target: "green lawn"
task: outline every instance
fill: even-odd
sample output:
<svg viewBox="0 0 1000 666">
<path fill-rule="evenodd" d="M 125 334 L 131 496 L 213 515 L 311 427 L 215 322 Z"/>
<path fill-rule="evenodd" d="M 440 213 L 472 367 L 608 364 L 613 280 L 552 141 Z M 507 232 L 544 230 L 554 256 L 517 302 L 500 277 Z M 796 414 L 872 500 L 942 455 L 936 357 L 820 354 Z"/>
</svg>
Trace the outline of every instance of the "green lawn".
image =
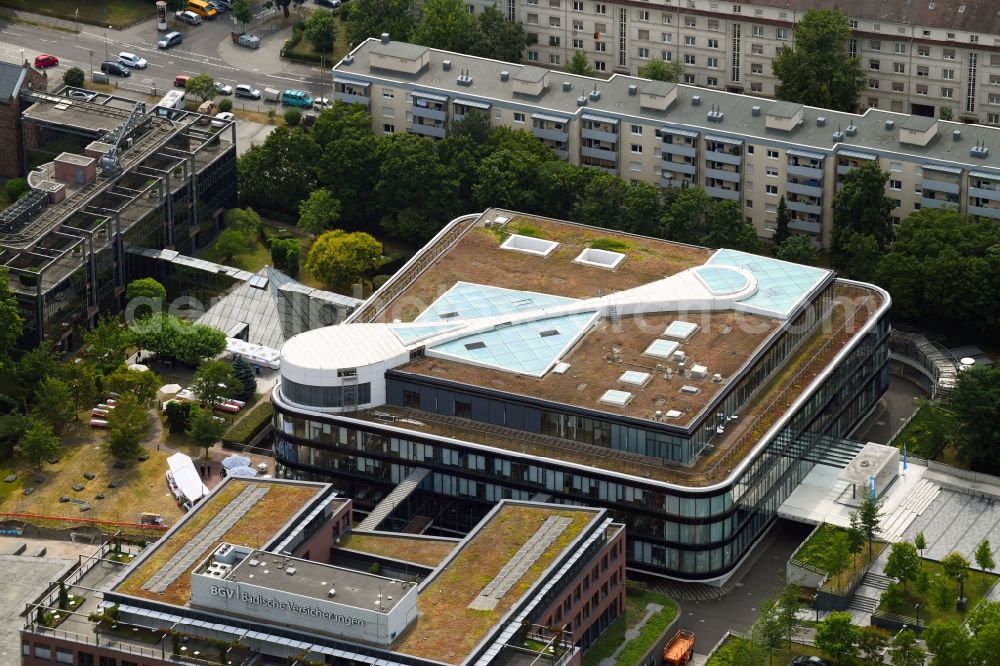
<svg viewBox="0 0 1000 666">
<path fill-rule="evenodd" d="M 833 525 L 824 523 L 816 530 L 795 554 L 794 559 L 808 565 L 825 570 L 825 560 L 826 554 L 829 550 L 834 536 L 845 531 L 841 528 Z"/>
<path fill-rule="evenodd" d="M 945 457 L 947 448 L 958 425 L 956 417 L 949 411 L 941 407 L 925 401 L 902 431 L 897 435 L 892 444 L 901 449 L 906 445 L 908 453 L 923 458 L 941 460 Z"/>
<path fill-rule="evenodd" d="M 632 629 L 645 617 L 647 604 L 652 603 L 663 605 L 663 610 L 649 619 L 639 631 L 639 636 L 628 642 L 616 661 L 616 666 L 634 666 L 646 652 L 658 639 L 677 614 L 677 606 L 669 597 L 648 590 L 637 584 L 630 582 L 627 584 L 625 613 L 614 621 L 601 636 L 583 655 L 583 666 L 597 666 L 604 659 L 609 658 L 620 645 L 626 642 L 625 635 L 627 629 Z"/>
<path fill-rule="evenodd" d="M 346 40 L 343 22 L 340 16 L 336 16 L 337 33 L 332 54 L 327 54 L 325 60 L 326 64 L 331 66 L 339 61 L 349 50 Z M 303 37 L 296 45 L 287 51 L 286 57 L 294 59 L 305 59 L 318 62 L 321 54 L 313 48 L 310 42 Z"/>
<path fill-rule="evenodd" d="M 922 559 L 923 569 L 927 572 L 932 584 L 930 592 L 921 593 L 914 582 L 909 582 L 901 604 L 890 608 L 883 601 L 876 610 L 912 617 L 917 617 L 916 604 L 920 604 L 920 620 L 923 625 L 938 621 L 952 621 L 962 623 L 965 619 L 964 614 L 959 612 L 953 603 L 943 610 L 937 607 L 933 598 L 934 583 L 941 581 L 950 588 L 957 598 L 957 585 L 945 579 L 943 566 L 934 560 Z M 967 600 L 967 609 L 971 610 L 980 602 L 997 579 L 997 575 L 970 569 L 969 575 L 964 584 L 964 590 Z"/>
<path fill-rule="evenodd" d="M 76 9 L 80 9 L 78 19 L 82 23 L 119 28 L 126 27 L 142 19 L 151 18 L 155 15 L 154 3 L 143 0 L 97 0 L 87 3 L 81 3 L 74 0 L 46 0 L 40 3 L 34 0 L 0 0 L 0 6 L 74 21 Z"/>
<path fill-rule="evenodd" d="M 731 636 L 719 649 L 712 653 L 707 661 L 705 666 L 745 666 L 749 664 L 771 664 L 779 666 L 790 663 L 795 657 L 804 656 L 822 656 L 821 652 L 815 647 L 797 643 L 793 643 L 770 658 L 758 644 L 755 648 L 755 653 L 751 655 L 749 639 Z M 840 666 L 860 666 L 867 663 L 860 659 L 846 658 L 840 661 Z"/>
</svg>

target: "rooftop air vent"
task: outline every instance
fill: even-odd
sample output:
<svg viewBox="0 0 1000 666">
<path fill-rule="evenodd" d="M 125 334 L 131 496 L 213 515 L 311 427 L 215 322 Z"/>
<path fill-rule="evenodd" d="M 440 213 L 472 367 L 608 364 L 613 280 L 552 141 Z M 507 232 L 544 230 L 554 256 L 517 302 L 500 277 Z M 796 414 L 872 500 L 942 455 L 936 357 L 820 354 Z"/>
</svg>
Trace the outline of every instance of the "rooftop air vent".
<svg viewBox="0 0 1000 666">
<path fill-rule="evenodd" d="M 628 86 L 628 92 L 629 96 L 633 96 L 637 95 L 638 91 L 638 86 L 633 84 Z"/>
<path fill-rule="evenodd" d="M 721 123 L 724 119 L 724 114 L 718 106 L 713 106 L 707 114 L 707 120 L 710 122 Z"/>
<path fill-rule="evenodd" d="M 328 591 L 327 593 L 329 597 L 333 597 L 337 594 L 335 588 L 331 587 Z"/>
<path fill-rule="evenodd" d="M 452 61 L 447 59 L 443 61 L 442 62 L 442 67 L 444 71 L 451 71 Z"/>
<path fill-rule="evenodd" d="M 816 119 L 816 126 L 819 127 L 825 127 L 827 121 L 826 117 L 822 116 L 818 116 Z"/>
<path fill-rule="evenodd" d="M 500 72 L 500 78 L 501 82 L 507 82 L 509 79 L 509 75 L 510 77 L 509 71 L 505 70 L 504 70 Z"/>
<path fill-rule="evenodd" d="M 838 142 L 842 141 L 844 138 L 844 132 L 840 129 L 839 128 L 837 132 L 833 133 L 832 138 L 835 143 Z"/>
<path fill-rule="evenodd" d="M 699 393 L 700 389 L 698 387 L 690 385 L 684 385 L 680 388 L 680 392 L 690 395 L 694 395 Z"/>
<path fill-rule="evenodd" d="M 348 54 L 343 57 L 342 62 L 347 65 L 349 65 L 353 64 L 354 60 L 354 58 L 352 54 Z"/>
<path fill-rule="evenodd" d="M 562 89 L 565 93 L 566 92 L 570 91 L 572 87 L 572 83 L 569 81 L 563 81 L 562 84 Z"/>
<path fill-rule="evenodd" d="M 694 379 L 705 379 L 708 375 L 708 370 L 706 366 L 700 365 L 693 365 L 690 371 L 690 376 Z"/>
<path fill-rule="evenodd" d="M 977 144 L 970 149 L 970 154 L 972 157 L 985 158 L 988 154 L 988 148 L 986 147 L 984 142 L 977 142 Z"/>
<path fill-rule="evenodd" d="M 390 41 L 390 36 L 388 32 L 385 32 L 381 33 L 380 38 L 382 44 L 388 44 Z"/>
<path fill-rule="evenodd" d="M 592 101 L 596 101 L 600 100 L 601 96 L 601 92 L 597 89 L 596 84 L 594 88 L 589 95 L 589 96 Z"/>
<path fill-rule="evenodd" d="M 953 141 L 960 141 L 961 137 L 961 130 L 953 130 L 952 135 Z"/>
<path fill-rule="evenodd" d="M 890 130 L 894 129 L 895 123 L 892 119 L 887 119 L 884 126 L 886 130 Z"/>
<path fill-rule="evenodd" d="M 701 96 L 699 95 L 694 95 L 691 99 L 692 106 L 699 106 L 701 102 Z"/>
<path fill-rule="evenodd" d="M 286 574 L 290 576 L 294 575 L 296 572 L 296 568 L 294 567 L 287 567 L 285 571 Z"/>
<path fill-rule="evenodd" d="M 857 127 L 852 123 L 850 124 L 849 124 L 845 131 L 847 136 L 851 136 L 852 137 L 856 135 L 857 133 Z"/>
<path fill-rule="evenodd" d="M 581 96 L 579 97 L 578 97 L 576 102 L 577 106 L 586 106 L 589 99 L 585 96 Z"/>
<path fill-rule="evenodd" d="M 712 382 L 715 383 L 721 383 L 722 379 L 722 375 L 720 373 L 716 373 L 712 375 Z"/>
<path fill-rule="evenodd" d="M 753 117 L 757 117 L 760 116 L 761 112 L 761 108 L 759 105 L 755 105 L 751 107 L 751 112 Z"/>
<path fill-rule="evenodd" d="M 471 86 L 473 82 L 473 79 L 467 70 L 463 70 L 457 78 L 456 81 L 457 84 L 463 86 Z"/>
</svg>

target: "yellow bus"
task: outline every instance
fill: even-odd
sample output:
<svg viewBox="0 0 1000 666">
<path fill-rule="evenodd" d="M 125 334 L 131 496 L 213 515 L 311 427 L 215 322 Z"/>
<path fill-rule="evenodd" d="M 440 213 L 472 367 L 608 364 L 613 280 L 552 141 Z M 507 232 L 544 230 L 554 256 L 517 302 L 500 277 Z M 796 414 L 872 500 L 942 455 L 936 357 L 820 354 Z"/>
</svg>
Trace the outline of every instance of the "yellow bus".
<svg viewBox="0 0 1000 666">
<path fill-rule="evenodd" d="M 205 0 L 188 0 L 187 10 L 207 19 L 213 19 L 218 15 L 217 11 L 210 3 Z"/>
</svg>

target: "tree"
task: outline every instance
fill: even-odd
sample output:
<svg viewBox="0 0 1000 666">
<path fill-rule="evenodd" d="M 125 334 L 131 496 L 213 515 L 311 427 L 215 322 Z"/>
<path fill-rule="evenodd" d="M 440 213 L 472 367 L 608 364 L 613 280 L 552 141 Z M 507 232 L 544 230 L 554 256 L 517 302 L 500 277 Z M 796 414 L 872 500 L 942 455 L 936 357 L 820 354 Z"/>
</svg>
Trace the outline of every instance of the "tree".
<svg viewBox="0 0 1000 666">
<path fill-rule="evenodd" d="M 260 216 L 251 208 L 247 208 L 234 208 L 226 211 L 224 218 L 224 224 L 227 229 L 234 229 L 248 236 L 256 234 L 261 224 Z"/>
<path fill-rule="evenodd" d="M 838 249 L 834 254 L 834 262 L 845 275 L 851 278 L 862 281 L 873 281 L 881 253 L 878 247 L 878 242 L 874 236 L 852 232 L 842 238 Z"/>
<path fill-rule="evenodd" d="M 344 21 L 346 39 L 352 47 L 360 44 L 369 37 L 377 37 L 386 32 L 397 41 L 409 41 L 413 29 L 415 13 L 412 0 L 353 0 L 343 6 L 341 15 Z"/>
<path fill-rule="evenodd" d="M 585 53 L 581 50 L 574 50 L 573 55 L 567 63 L 566 68 L 567 72 L 583 76 L 594 77 L 597 73 L 588 61 Z"/>
<path fill-rule="evenodd" d="M 874 664 L 882 664 L 882 656 L 890 641 L 889 635 L 883 630 L 877 627 L 871 626 L 864 626 L 859 629 L 857 644 L 859 653 L 862 658 Z"/>
<path fill-rule="evenodd" d="M 932 622 L 922 633 L 922 637 L 925 641 L 929 651 L 934 654 L 933 666 L 968 666 L 973 663 L 971 659 L 972 646 L 969 633 L 963 625 L 956 621 Z"/>
<path fill-rule="evenodd" d="M 833 202 L 833 244 L 834 258 L 844 264 L 845 244 L 853 234 L 873 237 L 880 252 L 884 252 L 893 239 L 893 227 L 891 215 L 895 205 L 894 201 L 885 194 L 885 187 L 890 173 L 882 171 L 876 161 L 866 161 L 860 166 L 852 169 L 845 174 L 843 188 L 835 194 Z"/>
<path fill-rule="evenodd" d="M 630 183 L 620 178 L 607 174 L 597 173 L 588 182 L 579 198 L 574 214 L 574 218 L 585 224 L 612 229 L 616 229 L 644 235 L 654 235 L 659 232 L 658 223 L 662 210 L 660 191 L 647 183 Z"/>
<path fill-rule="evenodd" d="M 276 6 L 282 9 L 283 14 L 284 18 L 289 19 L 290 13 L 288 8 L 292 1 L 293 0 L 272 0 Z"/>
<path fill-rule="evenodd" d="M 1000 447 L 995 446 L 1000 439 L 1000 367 L 977 365 L 959 373 L 956 385 L 949 400 L 949 406 L 961 425 L 955 433 L 955 445 L 961 456 L 989 469 L 994 469 L 1000 466 Z"/>
<path fill-rule="evenodd" d="M 819 251 L 815 244 L 808 237 L 801 235 L 796 235 L 788 238 L 777 247 L 775 254 L 777 258 L 782 260 L 805 265 L 815 265 L 819 259 Z"/>
<path fill-rule="evenodd" d="M 996 565 L 993 556 L 991 545 L 988 539 L 984 539 L 977 547 L 974 554 L 974 558 L 977 564 L 983 573 L 993 569 Z"/>
<path fill-rule="evenodd" d="M 849 55 L 848 48 L 851 32 L 848 18 L 837 10 L 811 9 L 806 11 L 795 28 L 795 42 L 793 47 L 779 48 L 772 64 L 772 70 L 780 80 L 777 95 L 780 99 L 817 107 L 848 111 L 855 107 L 858 96 L 865 85 L 865 78 L 858 59 Z"/>
<path fill-rule="evenodd" d="M 165 414 L 168 426 L 169 432 L 174 434 L 186 432 L 190 425 L 191 411 L 196 406 L 187 401 L 171 400 L 165 406 Z"/>
<path fill-rule="evenodd" d="M 790 231 L 789 226 L 791 218 L 784 195 L 779 198 L 776 213 L 776 226 L 772 240 L 775 246 L 779 247 L 790 238 Z"/>
<path fill-rule="evenodd" d="M 324 188 L 319 188 L 311 192 L 308 198 L 302 201 L 299 206 L 299 226 L 304 230 L 315 236 L 319 235 L 333 227 L 340 217 L 341 209 L 341 204 L 339 200 L 333 197 L 329 190 Z"/>
<path fill-rule="evenodd" d="M 80 359 L 75 359 L 61 364 L 58 376 L 67 386 L 72 397 L 74 409 L 78 411 L 95 403 L 97 396 L 96 376 L 93 366 Z"/>
<path fill-rule="evenodd" d="M 4 186 L 4 191 L 8 199 L 12 201 L 16 201 L 29 192 L 30 188 L 25 178 L 13 178 L 6 182 Z"/>
<path fill-rule="evenodd" d="M 186 92 L 198 97 L 204 102 L 215 98 L 218 93 L 214 79 L 210 74 L 198 74 L 188 79 L 185 85 Z"/>
<path fill-rule="evenodd" d="M 382 245 L 369 234 L 362 232 L 345 233 L 341 230 L 334 230 L 321 235 L 311 247 L 305 265 L 313 275 L 327 285 L 336 286 L 346 286 L 376 269 L 382 261 Z"/>
<path fill-rule="evenodd" d="M 294 238 L 283 239 L 277 238 L 271 239 L 271 248 L 270 248 L 272 263 L 276 269 L 281 270 L 294 278 L 298 274 L 300 254 L 300 243 L 298 239 Z"/>
<path fill-rule="evenodd" d="M 530 212 L 538 210 L 538 171 L 543 162 L 542 158 L 532 154 L 508 149 L 500 149 L 482 159 L 476 170 L 476 181 L 472 188 L 472 197 L 477 206 L 484 209 L 493 206 Z M 608 176 L 615 180 L 619 179 Z"/>
<path fill-rule="evenodd" d="M 35 418 L 30 418 L 26 429 L 19 442 L 21 456 L 36 470 L 40 468 L 42 462 L 50 458 L 58 457 L 61 449 L 59 439 L 55 434 L 50 424 Z"/>
<path fill-rule="evenodd" d="M 302 113 L 298 108 L 290 107 L 283 112 L 283 118 L 286 125 L 290 127 L 295 127 L 300 125 L 302 118 Z"/>
<path fill-rule="evenodd" d="M 0 267 L 0 360 L 7 359 L 7 350 L 11 348 L 21 335 L 23 320 L 19 313 L 16 299 L 11 289 L 6 267 Z"/>
<path fill-rule="evenodd" d="M 203 408 L 195 407 L 191 410 L 190 425 L 187 432 L 189 436 L 196 445 L 205 449 L 205 457 L 209 458 L 209 450 L 224 434 L 226 427 L 224 422 L 216 419 L 210 408 Z"/>
<path fill-rule="evenodd" d="M 68 591 L 64 581 L 60 579 L 58 590 L 58 609 L 64 610 L 68 607 L 69 599 Z"/>
<path fill-rule="evenodd" d="M 253 369 L 249 363 L 241 356 L 237 356 L 232 365 L 234 377 L 242 387 L 236 394 L 236 398 L 243 401 L 248 401 L 255 395 L 257 388 L 256 377 Z"/>
<path fill-rule="evenodd" d="M 960 606 L 964 607 L 964 582 L 968 576 L 970 564 L 968 560 L 958 552 L 953 552 L 943 558 L 940 562 L 943 568 L 945 576 L 949 579 L 957 583 L 958 589 L 958 602 Z"/>
<path fill-rule="evenodd" d="M 889 653 L 892 666 L 923 666 L 926 653 L 920 646 L 913 631 L 908 629 L 904 629 L 893 638 L 891 647 Z"/>
<path fill-rule="evenodd" d="M 76 412 L 71 391 L 67 384 L 55 376 L 49 376 L 42 381 L 38 392 L 33 411 L 34 417 L 49 424 L 57 435 L 61 433 L 68 422 L 76 419 Z"/>
<path fill-rule="evenodd" d="M 852 622 L 852 615 L 848 612 L 832 612 L 822 621 L 816 627 L 815 643 L 818 648 L 832 657 L 839 663 L 846 657 L 856 656 L 859 630 Z"/>
<path fill-rule="evenodd" d="M 304 37 L 316 50 L 323 54 L 332 53 L 336 41 L 337 31 L 337 22 L 333 13 L 319 8 L 311 14 L 304 24 Z"/>
<path fill-rule="evenodd" d="M 642 66 L 638 70 L 638 76 L 642 78 L 675 83 L 681 80 L 683 73 L 683 68 L 678 62 L 659 59 L 655 59 Z"/>
<path fill-rule="evenodd" d="M 434 48 L 462 53 L 470 53 L 480 37 L 479 24 L 474 15 L 469 13 L 467 6 L 462 0 L 426 0 L 420 10 L 420 17 L 412 33 L 410 42 Z"/>
<path fill-rule="evenodd" d="M 209 326 L 197 324 L 166 313 L 159 313 L 139 322 L 134 322 L 130 330 L 133 343 L 164 358 L 177 360 L 188 365 L 195 366 L 203 359 L 215 357 L 224 351 L 226 346 L 226 334 Z"/>
<path fill-rule="evenodd" d="M 846 569 L 850 562 L 851 558 L 851 553 L 849 549 L 849 543 L 847 534 L 838 531 L 832 535 L 829 546 L 823 556 L 824 562 L 824 567 L 831 578 L 837 579 L 840 574 Z"/>
<path fill-rule="evenodd" d="M 107 391 L 123 395 L 128 394 L 143 405 L 150 403 L 156 396 L 158 388 L 161 384 L 160 378 L 152 371 L 134 370 L 122 365 L 104 378 L 103 386 Z"/>
<path fill-rule="evenodd" d="M 232 11 L 233 15 L 241 24 L 241 32 L 246 32 L 246 24 L 252 21 L 254 16 L 254 12 L 249 0 L 235 0 L 232 6 Z"/>
<path fill-rule="evenodd" d="M 268 135 L 263 144 L 251 146 L 237 161 L 238 171 L 238 189 L 243 203 L 271 210 L 294 210 L 316 185 L 316 170 L 321 152 L 310 133 L 300 128 L 288 127 L 278 127 Z"/>
<path fill-rule="evenodd" d="M 102 317 L 94 328 L 83 331 L 83 356 L 95 365 L 98 373 L 105 374 L 124 363 L 132 342 L 129 330 L 120 319 L 108 317 Z"/>
<path fill-rule="evenodd" d="M 217 238 L 214 246 L 215 250 L 221 257 L 227 261 L 232 261 L 236 255 L 245 253 L 250 251 L 252 247 L 250 238 L 233 227 L 222 231 Z"/>
<path fill-rule="evenodd" d="M 728 248 L 753 252 L 758 249 L 759 244 L 754 227 L 746 221 L 738 205 L 731 201 L 713 201 L 701 188 L 689 187 L 674 194 L 666 207 L 662 222 L 667 239 L 679 242 L 715 247 Z"/>
<path fill-rule="evenodd" d="M 782 628 L 788 647 L 790 648 L 794 634 L 805 625 L 799 618 L 798 613 L 803 607 L 800 597 L 800 588 L 796 585 L 792 584 L 786 586 L 779 595 L 774 606 L 774 611 L 778 621 Z"/>
<path fill-rule="evenodd" d="M 339 202 L 339 215 L 345 220 L 358 223 L 371 217 L 376 211 L 379 203 L 370 196 L 377 184 L 380 165 L 379 155 L 382 138 L 375 135 L 372 130 L 372 118 L 364 106 L 336 101 L 333 106 L 325 110 L 310 129 L 321 152 L 316 168 L 318 184 L 330 192 L 332 199 Z"/>
<path fill-rule="evenodd" d="M 784 648 L 785 634 L 781 616 L 778 610 L 776 601 L 770 600 L 763 605 L 758 620 L 752 633 L 758 644 L 768 656 L 769 664 L 773 664 L 773 657 Z"/>
<path fill-rule="evenodd" d="M 138 316 L 145 316 L 146 308 L 140 309 L 141 305 L 147 304 L 152 312 L 162 310 L 166 297 L 166 288 L 154 278 L 148 277 L 134 280 L 127 285 L 125 295 L 128 306 Z M 138 299 L 142 299 L 142 303 L 138 303 Z"/>
<path fill-rule="evenodd" d="M 79 88 L 83 87 L 85 82 L 85 72 L 80 68 L 75 66 L 68 69 L 63 76 L 63 83 L 67 86 Z"/>
<path fill-rule="evenodd" d="M 116 459 L 122 461 L 133 459 L 141 450 L 140 440 L 147 431 L 149 420 L 149 414 L 136 398 L 129 394 L 122 394 L 117 400 L 115 409 L 111 411 L 108 417 L 109 434 L 105 441 L 109 454 Z"/>
<path fill-rule="evenodd" d="M 524 49 L 535 42 L 535 38 L 527 34 L 519 21 L 508 20 L 496 7 L 491 5 L 486 7 L 478 16 L 478 37 L 471 49 L 471 55 L 489 58 L 506 62 L 521 63 Z"/>
<path fill-rule="evenodd" d="M 910 542 L 903 541 L 891 544 L 890 551 L 884 570 L 885 575 L 897 579 L 903 586 L 905 594 L 907 581 L 915 580 L 921 568 L 921 562 L 916 547 Z"/>
<path fill-rule="evenodd" d="M 15 365 L 13 373 L 17 389 L 21 394 L 26 404 L 33 405 L 37 399 L 40 390 L 45 379 L 56 374 L 60 365 L 58 355 L 50 341 L 45 341 L 42 345 L 22 355 Z"/>
<path fill-rule="evenodd" d="M 864 536 L 868 543 L 869 557 L 869 562 L 872 558 L 872 552 L 873 542 L 878 535 L 883 514 L 882 507 L 882 500 L 867 496 L 857 511 L 858 519 L 858 524 Z"/>
<path fill-rule="evenodd" d="M 923 558 L 923 551 L 927 548 L 927 544 L 926 539 L 924 533 L 921 531 L 915 535 L 914 540 L 914 546 L 919 552 L 921 559 Z"/>
<path fill-rule="evenodd" d="M 212 406 L 219 405 L 226 400 L 235 396 L 243 391 L 243 385 L 234 375 L 233 366 L 222 360 L 210 360 L 202 363 L 194 375 L 191 386 L 192 390 L 197 394 L 202 403 Z"/>
</svg>

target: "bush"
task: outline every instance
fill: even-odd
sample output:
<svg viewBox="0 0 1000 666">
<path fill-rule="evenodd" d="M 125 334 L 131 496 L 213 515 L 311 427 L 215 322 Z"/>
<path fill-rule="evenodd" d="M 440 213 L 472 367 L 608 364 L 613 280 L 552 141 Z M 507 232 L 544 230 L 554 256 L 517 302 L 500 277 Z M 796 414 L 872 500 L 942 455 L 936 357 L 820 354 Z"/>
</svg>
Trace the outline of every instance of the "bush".
<svg viewBox="0 0 1000 666">
<path fill-rule="evenodd" d="M 23 178 L 14 178 L 7 182 L 4 187 L 7 198 L 12 201 L 15 201 L 28 192 L 29 188 L 27 181 Z"/>
<path fill-rule="evenodd" d="M 296 108 L 289 108 L 284 111 L 283 116 L 286 125 L 291 126 L 296 126 L 300 124 L 302 117 L 302 112 Z"/>
<path fill-rule="evenodd" d="M 218 106 L 221 112 L 229 112 L 233 109 L 233 104 L 232 100 L 228 99 L 223 99 L 218 102 Z"/>
<path fill-rule="evenodd" d="M 291 239 L 273 238 L 270 242 L 272 263 L 277 269 L 285 272 L 294 278 L 297 274 L 299 269 L 300 245 L 298 239 L 290 238 Z"/>
<path fill-rule="evenodd" d="M 892 612 L 897 613 L 901 611 L 904 604 L 904 600 L 902 591 L 897 583 L 890 583 L 885 591 L 881 595 L 880 603 Z"/>
<path fill-rule="evenodd" d="M 184 433 L 189 428 L 192 406 L 190 402 L 172 401 L 167 404 L 165 413 L 170 433 Z"/>
<path fill-rule="evenodd" d="M 77 87 L 83 87 L 85 80 L 85 73 L 80 67 L 72 67 L 65 72 L 63 76 L 63 83 L 68 86 Z"/>
<path fill-rule="evenodd" d="M 227 431 L 223 438 L 224 444 L 231 444 L 246 445 L 270 423 L 273 415 L 273 408 L 270 402 L 263 402 L 253 408 L 246 416 Z"/>
</svg>

